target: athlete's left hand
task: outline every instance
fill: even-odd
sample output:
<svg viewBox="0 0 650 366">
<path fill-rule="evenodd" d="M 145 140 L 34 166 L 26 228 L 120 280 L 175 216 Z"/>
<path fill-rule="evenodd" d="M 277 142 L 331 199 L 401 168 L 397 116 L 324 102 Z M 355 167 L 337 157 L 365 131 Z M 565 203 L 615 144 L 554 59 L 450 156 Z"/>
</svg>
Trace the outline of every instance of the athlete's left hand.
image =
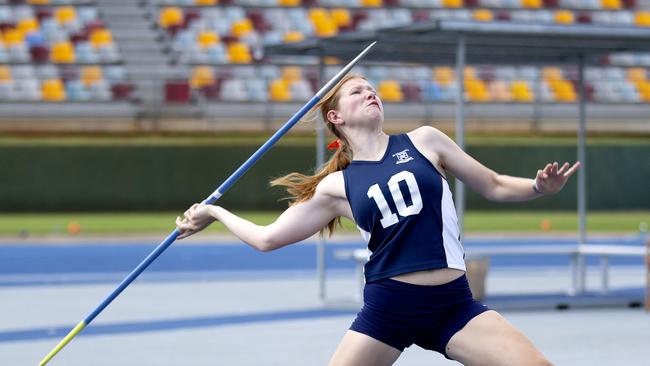
<svg viewBox="0 0 650 366">
<path fill-rule="evenodd" d="M 543 194 L 554 194 L 560 191 L 564 186 L 570 177 L 580 166 L 580 162 L 577 162 L 569 168 L 569 163 L 565 162 L 560 168 L 558 162 L 557 162 L 547 164 L 543 169 L 537 171 L 537 174 L 535 180 L 535 184 L 538 190 Z"/>
<path fill-rule="evenodd" d="M 212 210 L 215 206 L 203 204 L 197 204 L 191 206 L 184 214 L 183 218 L 179 217 L 176 218 L 176 224 L 180 233 L 178 237 L 179 240 L 192 235 L 204 229 L 216 220 L 212 214 Z"/>
</svg>

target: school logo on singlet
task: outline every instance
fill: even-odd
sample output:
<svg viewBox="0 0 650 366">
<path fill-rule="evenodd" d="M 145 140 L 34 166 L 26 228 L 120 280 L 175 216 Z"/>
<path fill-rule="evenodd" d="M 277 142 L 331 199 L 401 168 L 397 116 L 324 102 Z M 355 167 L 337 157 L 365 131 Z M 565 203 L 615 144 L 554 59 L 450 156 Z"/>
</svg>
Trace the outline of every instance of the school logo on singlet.
<svg viewBox="0 0 650 366">
<path fill-rule="evenodd" d="M 414 159 L 414 158 L 408 155 L 408 153 L 409 149 L 405 149 L 392 155 L 394 157 L 397 159 L 396 164 L 399 164 L 406 163 Z"/>
</svg>

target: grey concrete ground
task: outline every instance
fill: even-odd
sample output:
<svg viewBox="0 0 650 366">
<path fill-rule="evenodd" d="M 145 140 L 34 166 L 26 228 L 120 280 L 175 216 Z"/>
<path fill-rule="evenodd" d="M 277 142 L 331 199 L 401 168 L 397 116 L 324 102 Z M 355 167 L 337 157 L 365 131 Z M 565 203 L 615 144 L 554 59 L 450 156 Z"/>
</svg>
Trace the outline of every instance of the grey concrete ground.
<svg viewBox="0 0 650 366">
<path fill-rule="evenodd" d="M 51 361 L 51 366 L 172 366 L 325 365 L 355 314 L 352 298 L 357 287 L 351 271 L 331 274 L 328 284 L 328 295 L 334 304 L 348 304 L 344 309 L 325 305 L 318 299 L 317 282 L 313 273 L 268 272 L 187 276 L 184 280 L 164 279 L 146 274 L 133 284 L 90 325 Z M 641 309 L 610 308 L 528 311 L 503 311 L 503 315 L 526 334 L 557 365 L 588 366 L 607 365 L 650 366 L 650 314 Z M 10 366 L 35 365 L 54 347 L 68 330 L 86 316 L 116 285 L 110 282 L 46 286 L 0 286 L 0 364 Z M 515 293 L 525 286 L 533 291 L 561 291 L 569 286 L 568 274 L 556 269 L 529 271 L 508 269 L 490 272 L 487 283 L 488 293 Z M 458 365 L 434 353 L 411 346 L 395 364 L 405 366 L 434 365 Z M 643 268 L 613 268 L 611 286 L 643 286 Z M 598 273 L 589 273 L 589 282 L 598 287 Z"/>
</svg>

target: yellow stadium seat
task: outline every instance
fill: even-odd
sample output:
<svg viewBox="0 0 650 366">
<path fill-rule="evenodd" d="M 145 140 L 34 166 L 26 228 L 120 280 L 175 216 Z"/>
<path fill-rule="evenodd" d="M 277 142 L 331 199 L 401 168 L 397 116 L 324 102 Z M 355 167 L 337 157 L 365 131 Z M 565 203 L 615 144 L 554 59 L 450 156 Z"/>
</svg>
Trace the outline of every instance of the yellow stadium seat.
<svg viewBox="0 0 650 366">
<path fill-rule="evenodd" d="M 43 81 L 41 85 L 41 92 L 43 101 L 58 102 L 66 100 L 66 95 L 63 83 L 60 79 L 49 79 Z"/>
<path fill-rule="evenodd" d="M 557 10 L 554 15 L 554 21 L 559 24 L 572 24 L 575 22 L 575 18 L 573 12 L 568 10 Z"/>
<path fill-rule="evenodd" d="M 466 97 L 469 101 L 473 101 L 482 102 L 490 101 L 490 96 L 487 90 L 485 83 L 481 80 L 472 79 L 474 80 L 465 80 L 464 84 Z"/>
<path fill-rule="evenodd" d="M 231 31 L 234 36 L 238 38 L 239 38 L 251 32 L 254 28 L 252 23 L 250 19 L 246 18 L 241 20 L 240 20 L 233 23 L 231 27 Z"/>
<path fill-rule="evenodd" d="M 488 22 L 493 20 L 494 17 L 492 12 L 490 10 L 486 9 L 477 9 L 473 11 L 472 16 L 474 20 L 479 21 L 484 21 Z"/>
<path fill-rule="evenodd" d="M 57 42 L 53 45 L 51 50 L 50 57 L 51 61 L 55 63 L 74 63 L 75 59 L 74 47 L 71 42 L 64 41 L 62 42 Z"/>
<path fill-rule="evenodd" d="M 548 82 L 551 90 L 553 93 L 556 100 L 562 102 L 576 102 L 577 96 L 573 84 L 568 81 L 564 80 L 554 80 L 549 82 Z"/>
<path fill-rule="evenodd" d="M 55 13 L 55 18 L 59 24 L 66 24 L 77 19 L 77 15 L 75 7 L 71 6 L 63 6 L 61 7 L 56 8 Z"/>
<path fill-rule="evenodd" d="M 196 88 L 201 88 L 205 86 L 211 85 L 215 83 L 215 77 L 213 68 L 209 66 L 197 66 L 192 69 L 192 71 L 190 79 L 190 83 L 191 87 Z"/>
<path fill-rule="evenodd" d="M 20 44 L 24 43 L 24 33 L 17 29 L 11 28 L 4 32 L 4 42 L 8 45 Z"/>
<path fill-rule="evenodd" d="M 94 84 L 103 80 L 103 72 L 101 67 L 97 66 L 83 66 L 81 72 L 80 79 L 85 86 L 89 86 Z"/>
<path fill-rule="evenodd" d="M 553 80 L 562 80 L 563 78 L 562 70 L 560 68 L 556 67 L 544 67 L 542 71 L 542 79 L 547 82 Z"/>
<path fill-rule="evenodd" d="M 216 32 L 212 31 L 203 31 L 198 34 L 197 39 L 198 44 L 201 49 L 206 49 L 219 43 L 220 42 L 220 38 L 218 34 Z"/>
<path fill-rule="evenodd" d="M 248 46 L 244 43 L 238 42 L 233 42 L 228 47 L 228 58 L 230 63 L 243 64 L 251 63 L 252 59 Z"/>
<path fill-rule="evenodd" d="M 634 68 L 629 68 L 627 71 L 627 80 L 631 82 L 634 82 L 640 80 L 647 80 L 647 72 L 645 68 L 637 67 L 632 67 Z"/>
<path fill-rule="evenodd" d="M 194 4 L 196 5 L 205 6 L 217 5 L 219 1 L 215 0 L 194 0 Z"/>
<path fill-rule="evenodd" d="M 23 19 L 19 21 L 16 27 L 19 30 L 24 34 L 26 34 L 40 30 L 39 29 L 39 24 L 37 20 L 32 18 L 28 18 L 30 19 Z"/>
<path fill-rule="evenodd" d="M 90 43 L 96 48 L 107 45 L 113 43 L 113 37 L 111 32 L 107 29 L 96 29 L 90 34 L 89 39 Z"/>
<path fill-rule="evenodd" d="M 650 82 L 645 80 L 641 81 L 638 81 L 636 84 L 637 89 L 639 93 L 641 100 L 645 102 L 650 102 Z"/>
<path fill-rule="evenodd" d="M 336 25 L 339 27 L 352 25 L 351 24 L 352 21 L 351 16 L 349 10 L 345 8 L 335 8 L 330 11 L 330 13 L 331 17 Z"/>
<path fill-rule="evenodd" d="M 448 67 L 435 67 L 433 71 L 434 75 L 434 80 L 442 86 L 446 86 L 454 82 L 454 72 L 452 68 Z"/>
<path fill-rule="evenodd" d="M 282 68 L 281 75 L 281 79 L 286 81 L 289 84 L 302 79 L 302 70 L 300 67 L 294 66 L 286 66 Z"/>
<path fill-rule="evenodd" d="M 442 0 L 442 4 L 444 8 L 461 8 L 465 5 L 464 4 L 463 0 Z"/>
<path fill-rule="evenodd" d="M 183 12 L 180 8 L 176 7 L 167 7 L 162 9 L 159 15 L 159 23 L 161 27 L 166 28 L 175 25 L 179 25 L 183 23 Z"/>
<path fill-rule="evenodd" d="M 338 32 L 338 28 L 332 19 L 328 17 L 328 18 L 316 20 L 313 24 L 315 32 L 318 37 L 328 37 L 336 35 Z"/>
<path fill-rule="evenodd" d="M 521 0 L 520 4 L 522 8 L 537 9 L 543 8 L 544 5 L 542 0 Z"/>
<path fill-rule="evenodd" d="M 269 96 L 272 101 L 283 102 L 290 101 L 292 98 L 288 83 L 282 79 L 278 79 L 272 81 L 269 86 Z"/>
<path fill-rule="evenodd" d="M 534 94 L 530 89 L 528 83 L 525 81 L 513 81 L 511 84 L 511 89 L 512 97 L 513 101 L 518 102 L 532 102 L 534 99 Z"/>
<path fill-rule="evenodd" d="M 45 5 L 49 4 L 49 0 L 29 0 L 28 3 L 34 5 Z"/>
<path fill-rule="evenodd" d="M 476 68 L 471 66 L 466 66 L 463 71 L 464 79 L 467 80 L 472 80 L 477 79 Z"/>
<path fill-rule="evenodd" d="M 301 5 L 301 1 L 299 0 L 277 0 L 277 4 L 278 6 L 287 7 L 296 7 Z"/>
<path fill-rule="evenodd" d="M 330 16 L 326 9 L 322 8 L 310 8 L 308 14 L 309 18 L 312 23 L 319 19 L 328 19 Z"/>
<path fill-rule="evenodd" d="M 325 56 L 323 60 L 325 65 L 339 65 L 343 62 L 339 58 L 331 56 Z"/>
<path fill-rule="evenodd" d="M 5 65 L 0 65 L 0 82 L 7 82 L 12 80 L 12 76 L 10 67 Z"/>
<path fill-rule="evenodd" d="M 398 82 L 394 80 L 385 80 L 380 82 L 378 88 L 378 93 L 380 97 L 383 101 L 390 102 L 399 102 L 403 101 L 404 97 L 400 86 Z"/>
<path fill-rule="evenodd" d="M 621 0 L 601 0 L 601 7 L 606 10 L 618 10 L 622 8 L 622 4 Z"/>
<path fill-rule="evenodd" d="M 641 26 L 646 27 L 650 26 L 650 12 L 646 11 L 637 11 L 635 14 L 635 23 L 637 26 Z"/>
<path fill-rule="evenodd" d="M 361 0 L 361 5 L 365 7 L 381 7 L 383 4 L 382 0 Z"/>
<path fill-rule="evenodd" d="M 290 31 L 285 33 L 283 38 L 284 42 L 296 42 L 301 41 L 305 38 L 304 34 L 299 31 Z"/>
</svg>

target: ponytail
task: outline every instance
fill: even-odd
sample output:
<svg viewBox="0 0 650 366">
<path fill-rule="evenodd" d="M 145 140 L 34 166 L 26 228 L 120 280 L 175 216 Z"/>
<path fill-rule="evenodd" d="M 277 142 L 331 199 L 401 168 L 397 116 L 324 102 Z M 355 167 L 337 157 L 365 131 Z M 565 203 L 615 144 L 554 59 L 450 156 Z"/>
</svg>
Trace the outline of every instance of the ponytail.
<svg viewBox="0 0 650 366">
<path fill-rule="evenodd" d="M 320 112 L 322 118 L 328 128 L 340 141 L 340 146 L 326 163 L 313 175 L 307 175 L 295 172 L 286 175 L 275 179 L 270 182 L 271 186 L 285 186 L 290 197 L 287 197 L 290 206 L 297 203 L 306 201 L 310 199 L 314 196 L 317 186 L 325 177 L 334 172 L 343 170 L 349 165 L 352 158 L 352 152 L 347 141 L 343 135 L 336 129 L 332 123 L 328 123 L 326 114 L 329 110 L 336 109 L 338 105 L 339 97 L 338 92 L 343 84 L 349 80 L 355 78 L 364 78 L 358 75 L 347 75 L 315 106 L 315 110 Z M 331 237 L 337 226 L 341 226 L 340 217 L 336 217 L 327 224 L 328 225 L 319 231 L 322 236 L 326 229 Z"/>
</svg>

